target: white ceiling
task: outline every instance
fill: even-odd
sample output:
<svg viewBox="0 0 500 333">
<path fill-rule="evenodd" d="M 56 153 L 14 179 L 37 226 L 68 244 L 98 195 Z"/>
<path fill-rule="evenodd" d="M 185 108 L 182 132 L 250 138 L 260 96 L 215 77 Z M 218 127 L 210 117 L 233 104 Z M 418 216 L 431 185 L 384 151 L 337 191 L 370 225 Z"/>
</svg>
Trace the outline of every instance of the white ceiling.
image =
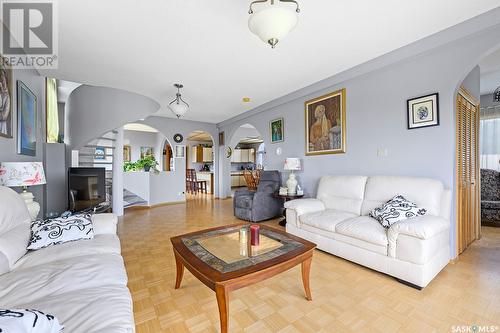
<svg viewBox="0 0 500 333">
<path fill-rule="evenodd" d="M 318 0 L 312 1 L 300 0 L 301 11 L 297 28 L 273 50 L 249 32 L 247 25 L 249 0 L 213 0 L 209 1 L 191 0 L 66 0 L 58 1 L 59 23 L 59 70 L 45 71 L 44 75 L 75 82 L 124 89 L 150 96 L 162 104 L 162 115 L 173 117 L 166 107 L 176 94 L 172 83 L 180 82 L 186 85 L 181 94 L 192 107 L 185 119 L 216 123 L 374 58 L 499 6 L 500 0 L 428 0 L 412 1 L 390 0 Z M 252 103 L 242 103 L 243 96 L 251 97 Z"/>
<path fill-rule="evenodd" d="M 494 92 L 496 88 L 500 87 L 500 49 L 491 54 L 479 63 L 481 74 L 480 81 L 481 95 L 485 94 L 489 94 Z"/>
</svg>

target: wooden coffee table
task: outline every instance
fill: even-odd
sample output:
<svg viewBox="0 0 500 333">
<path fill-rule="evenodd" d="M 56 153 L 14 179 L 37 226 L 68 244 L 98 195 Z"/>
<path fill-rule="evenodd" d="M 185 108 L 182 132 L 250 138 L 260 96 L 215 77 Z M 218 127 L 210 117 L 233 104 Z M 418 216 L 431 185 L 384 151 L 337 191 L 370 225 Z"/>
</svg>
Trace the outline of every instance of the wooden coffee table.
<svg viewBox="0 0 500 333">
<path fill-rule="evenodd" d="M 208 229 L 182 235 L 171 238 L 176 262 L 177 271 L 175 289 L 180 287 L 185 267 L 206 286 L 215 291 L 219 309 L 221 332 L 224 333 L 228 331 L 229 307 L 228 297 L 230 291 L 239 289 L 274 276 L 301 263 L 302 278 L 306 300 L 312 300 L 309 282 L 310 268 L 315 244 L 282 231 L 260 224 L 260 246 L 253 246 L 249 244 L 250 235 L 248 232 L 248 242 L 241 242 L 239 238 L 239 232 L 241 228 L 249 228 L 250 224 L 246 223 L 239 223 L 231 225 Z"/>
</svg>

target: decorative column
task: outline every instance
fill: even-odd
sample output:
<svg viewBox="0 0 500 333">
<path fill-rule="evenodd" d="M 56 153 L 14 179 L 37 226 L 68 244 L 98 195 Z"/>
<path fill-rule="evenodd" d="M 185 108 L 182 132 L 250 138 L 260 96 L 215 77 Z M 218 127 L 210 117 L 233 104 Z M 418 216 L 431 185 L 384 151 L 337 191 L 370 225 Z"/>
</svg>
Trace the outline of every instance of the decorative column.
<svg viewBox="0 0 500 333">
<path fill-rule="evenodd" d="M 123 158 L 123 127 L 116 130 L 114 146 L 115 148 L 113 152 L 113 168 L 112 172 L 113 176 L 112 183 L 112 204 L 113 212 L 118 216 L 123 216 L 124 212 L 123 193 L 123 167 L 124 163 Z"/>
</svg>

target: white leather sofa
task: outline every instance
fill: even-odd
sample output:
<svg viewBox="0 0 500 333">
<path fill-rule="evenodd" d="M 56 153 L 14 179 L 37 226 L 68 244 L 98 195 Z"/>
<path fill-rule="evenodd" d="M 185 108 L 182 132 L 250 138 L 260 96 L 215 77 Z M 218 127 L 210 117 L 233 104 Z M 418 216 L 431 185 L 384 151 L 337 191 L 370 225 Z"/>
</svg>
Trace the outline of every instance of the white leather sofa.
<svg viewBox="0 0 500 333">
<path fill-rule="evenodd" d="M 75 241 L 49 247 L 35 251 L 26 251 L 30 234 L 30 218 L 25 204 L 18 194 L 8 188 L 0 186 L 0 308 L 26 308 L 38 310 L 55 315 L 65 328 L 64 332 L 79 333 L 122 333 L 135 332 L 131 296 L 127 286 L 127 277 L 120 251 L 120 243 L 116 233 L 117 217 L 113 214 L 99 214 L 92 216 L 95 236 L 92 240 Z"/>
<path fill-rule="evenodd" d="M 316 243 L 319 249 L 395 277 L 402 282 L 418 288 L 423 288 L 446 266 L 450 258 L 450 218 L 451 196 L 450 191 L 444 189 L 442 183 L 436 180 L 423 178 L 380 176 L 369 177 L 361 176 L 326 176 L 321 178 L 316 199 L 299 199 L 290 201 L 285 204 L 287 221 L 286 230 L 290 233 Z M 427 209 L 427 215 L 398 222 L 386 230 L 377 220 L 368 216 L 371 210 L 383 204 L 399 193 L 420 207 Z"/>
</svg>

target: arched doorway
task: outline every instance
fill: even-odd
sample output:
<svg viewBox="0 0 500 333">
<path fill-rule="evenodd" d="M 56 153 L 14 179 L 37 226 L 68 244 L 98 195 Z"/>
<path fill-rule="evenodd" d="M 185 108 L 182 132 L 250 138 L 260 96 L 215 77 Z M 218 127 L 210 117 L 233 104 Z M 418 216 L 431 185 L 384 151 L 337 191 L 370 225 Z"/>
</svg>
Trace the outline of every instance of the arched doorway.
<svg viewBox="0 0 500 333">
<path fill-rule="evenodd" d="M 163 171 L 173 171 L 175 170 L 175 166 L 173 152 L 172 148 L 168 140 L 165 140 L 163 147 L 162 159 Z"/>
<path fill-rule="evenodd" d="M 186 190 L 188 200 L 203 196 L 209 198 L 213 198 L 215 193 L 215 174 L 216 172 L 214 154 L 214 140 L 211 134 L 202 130 L 195 130 L 188 134 L 186 141 Z"/>
<path fill-rule="evenodd" d="M 244 124 L 237 128 L 229 141 L 226 161 L 227 165 L 227 172 L 225 176 L 227 186 L 226 187 L 226 191 L 232 195 L 236 189 L 247 186 L 244 175 L 243 176 L 245 170 L 254 170 L 258 168 L 263 169 L 265 168 L 265 145 L 261 134 L 252 124 Z"/>
<path fill-rule="evenodd" d="M 496 98 L 495 91 L 500 91 L 500 48 L 482 57 L 475 68 L 471 71 L 459 85 L 456 95 L 456 179 L 457 203 L 456 214 L 457 218 L 456 233 L 456 246 L 457 254 L 463 253 L 474 241 L 481 239 L 485 231 L 488 238 L 491 234 L 491 227 L 500 227 L 500 210 L 492 208 L 490 201 L 491 195 L 499 185 L 491 179 L 497 179 L 500 169 L 500 100 Z"/>
</svg>

